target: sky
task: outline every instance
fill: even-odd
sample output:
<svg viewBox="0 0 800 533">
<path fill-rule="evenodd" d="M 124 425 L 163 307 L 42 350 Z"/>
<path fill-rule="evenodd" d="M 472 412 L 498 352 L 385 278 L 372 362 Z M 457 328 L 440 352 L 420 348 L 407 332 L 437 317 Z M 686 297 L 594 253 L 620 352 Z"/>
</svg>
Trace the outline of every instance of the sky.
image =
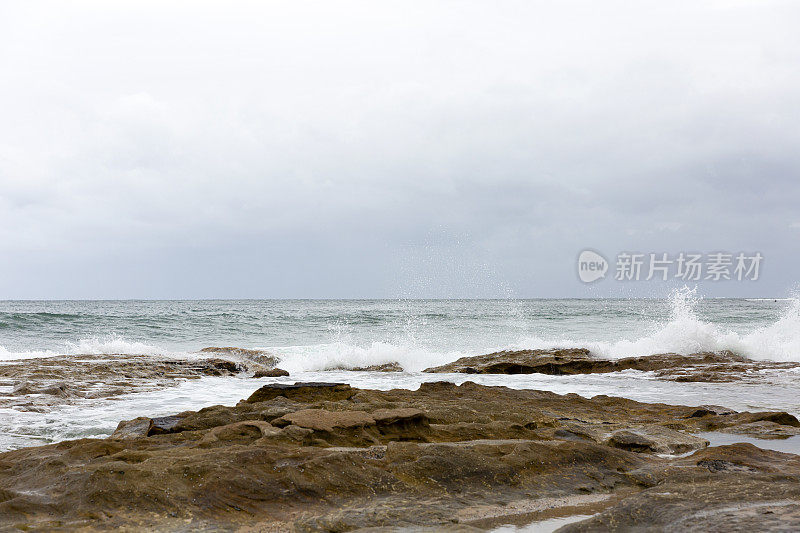
<svg viewBox="0 0 800 533">
<path fill-rule="evenodd" d="M 695 281 L 702 296 L 789 296 L 795 292 L 800 262 L 800 2 L 767 0 L 615 1 L 261 1 L 257 2 L 99 1 L 50 2 L 24 0 L 0 2 L 0 299 L 231 298 L 396 298 L 661 296 L 683 281 L 618 281 L 613 278 L 618 253 L 759 252 L 763 255 L 759 280 Z M 584 284 L 577 275 L 577 255 L 587 248 L 598 252 L 611 263 L 607 277 Z"/>
</svg>

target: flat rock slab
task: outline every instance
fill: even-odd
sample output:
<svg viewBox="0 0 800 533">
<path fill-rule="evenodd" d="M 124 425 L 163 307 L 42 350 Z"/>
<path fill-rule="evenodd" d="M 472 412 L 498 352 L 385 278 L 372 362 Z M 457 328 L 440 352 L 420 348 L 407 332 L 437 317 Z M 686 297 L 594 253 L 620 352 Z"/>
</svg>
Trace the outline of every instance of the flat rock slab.
<svg viewBox="0 0 800 533">
<path fill-rule="evenodd" d="M 84 399 L 111 398 L 125 394 L 151 391 L 177 385 L 188 379 L 198 379 L 205 376 L 225 376 L 237 374 L 247 368 L 247 364 L 219 358 L 183 360 L 146 355 L 116 354 L 101 355 L 62 355 L 5 362 L 0 367 L 0 380 L 11 385 L 11 394 L 0 395 L 0 408 L 10 407 L 25 410 L 35 410 L 39 408 L 73 404 Z"/>
<path fill-rule="evenodd" d="M 270 384 L 262 386 L 243 402 L 248 403 L 255 403 L 268 401 L 280 396 L 292 400 L 305 402 L 326 400 L 331 401 L 337 401 L 347 399 L 353 396 L 355 392 L 349 384 L 339 383 L 313 382 L 298 382 L 293 384 Z"/>
<path fill-rule="evenodd" d="M 259 370 L 255 372 L 253 376 L 254 378 L 275 377 L 284 377 L 290 375 L 288 371 L 278 368 L 275 368 L 267 370 Z"/>
<path fill-rule="evenodd" d="M 460 358 L 454 362 L 424 370 L 431 373 L 506 374 L 526 374 L 569 375 L 616 372 L 627 370 L 654 371 L 659 379 L 679 381 L 723 382 L 740 380 L 748 377 L 755 377 L 759 371 L 766 369 L 785 369 L 799 367 L 800 363 L 792 362 L 753 361 L 727 351 L 717 353 L 703 352 L 689 355 L 671 354 L 661 354 L 615 359 L 604 359 L 593 356 L 587 348 L 503 351 L 483 355 Z"/>
<path fill-rule="evenodd" d="M 360 411 L 330 411 L 322 409 L 307 409 L 285 415 L 282 417 L 273 421 L 274 425 L 281 427 L 291 424 L 301 427 L 319 431 L 328 431 L 332 432 L 336 429 L 345 429 L 363 427 L 376 424 L 375 419 L 367 413 Z"/>
<path fill-rule="evenodd" d="M 736 444 L 701 450 L 690 456 L 674 461 L 672 469 L 686 468 L 686 477 L 667 473 L 653 486 L 623 499 L 591 518 L 563 527 L 559 532 L 570 533 L 605 531 L 716 531 L 721 532 L 744 531 L 800 531 L 800 483 L 796 474 L 800 465 L 800 456 L 759 449 L 751 444 Z M 698 475 L 699 467 L 709 472 L 706 476 Z"/>
<path fill-rule="evenodd" d="M 665 454 L 681 454 L 704 448 L 709 445 L 709 441 L 690 434 L 655 425 L 642 427 L 635 430 L 624 429 L 613 432 L 607 441 L 609 446 L 636 452 L 649 452 Z"/>
</svg>

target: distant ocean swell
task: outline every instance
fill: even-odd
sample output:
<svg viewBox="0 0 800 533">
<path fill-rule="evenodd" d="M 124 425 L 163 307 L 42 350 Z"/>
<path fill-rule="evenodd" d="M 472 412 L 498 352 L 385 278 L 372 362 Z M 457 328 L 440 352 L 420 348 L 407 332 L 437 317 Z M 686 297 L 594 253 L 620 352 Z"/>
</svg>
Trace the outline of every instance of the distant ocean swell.
<svg viewBox="0 0 800 533">
<path fill-rule="evenodd" d="M 495 345 L 481 345 L 480 333 L 475 333 L 475 349 L 442 349 L 448 339 L 438 343 L 438 348 L 419 340 L 413 335 L 406 335 L 404 340 L 351 339 L 341 335 L 332 328 L 330 341 L 286 346 L 253 346 L 242 343 L 241 347 L 265 349 L 279 357 L 281 367 L 291 372 L 351 368 L 395 362 L 408 371 L 415 371 L 452 361 L 463 356 L 507 349 L 538 349 L 564 347 L 586 347 L 599 356 L 616 358 L 670 352 L 686 354 L 704 351 L 716 352 L 726 350 L 754 359 L 800 361 L 800 301 L 791 299 L 778 319 L 744 333 L 733 331 L 722 324 L 701 320 L 695 311 L 699 301 L 694 291 L 686 289 L 671 294 L 669 315 L 658 323 L 642 319 L 641 336 L 606 340 L 593 339 L 587 334 L 586 338 L 528 335 L 522 335 Z M 76 341 L 63 343 L 63 347 L 44 350 L 10 351 L 0 345 L 0 360 L 45 357 L 63 354 L 144 354 L 168 357 L 200 357 L 194 350 L 164 348 L 157 342 L 134 340 L 118 335 L 81 338 Z M 39 322 L 87 319 L 78 315 L 51 313 L 36 313 L 31 316 L 13 316 L 14 327 L 33 326 Z M 422 322 L 439 314 L 423 313 Z M 214 343 L 210 341 L 196 346 L 196 350 Z M 3 323 L 8 328 L 9 318 L 7 313 Z M 592 316 L 583 316 L 581 320 L 592 321 Z"/>
</svg>

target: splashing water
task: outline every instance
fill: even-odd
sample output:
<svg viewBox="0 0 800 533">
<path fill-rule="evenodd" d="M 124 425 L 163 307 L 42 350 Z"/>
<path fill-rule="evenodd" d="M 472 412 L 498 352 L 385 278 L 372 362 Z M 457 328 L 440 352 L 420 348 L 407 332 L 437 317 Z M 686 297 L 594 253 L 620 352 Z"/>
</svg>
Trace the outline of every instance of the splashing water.
<svg viewBox="0 0 800 533">
<path fill-rule="evenodd" d="M 205 346 L 234 346 L 265 349 L 277 355 L 288 371 L 317 371 L 336 368 L 351 368 L 397 362 L 410 372 L 469 356 L 504 350 L 564 347 L 587 347 L 599 356 L 620 357 L 670 352 L 683 353 L 729 350 L 753 359 L 800 360 L 800 303 L 796 300 L 724 300 L 699 298 L 695 290 L 684 288 L 661 300 L 509 300 L 237 301 L 181 302 L 0 302 L 0 360 L 70 354 L 149 354 L 161 356 L 192 357 Z"/>
<path fill-rule="evenodd" d="M 776 321 L 750 328 L 748 332 L 736 331 L 724 324 L 701 319 L 697 313 L 697 308 L 703 299 L 697 296 L 697 290 L 685 287 L 672 292 L 668 301 L 670 305 L 669 318 L 666 322 L 653 321 L 640 323 L 641 329 L 649 332 L 643 336 L 632 339 L 618 339 L 606 341 L 589 341 L 575 338 L 545 339 L 530 337 L 512 345 L 516 349 L 539 349 L 561 347 L 582 347 L 590 349 L 596 355 L 612 358 L 617 358 L 668 353 L 689 354 L 701 352 L 714 352 L 729 351 L 752 359 L 780 361 L 800 361 L 800 300 L 794 298 L 783 300 L 789 304 Z M 778 303 L 770 299 L 763 302 Z"/>
</svg>

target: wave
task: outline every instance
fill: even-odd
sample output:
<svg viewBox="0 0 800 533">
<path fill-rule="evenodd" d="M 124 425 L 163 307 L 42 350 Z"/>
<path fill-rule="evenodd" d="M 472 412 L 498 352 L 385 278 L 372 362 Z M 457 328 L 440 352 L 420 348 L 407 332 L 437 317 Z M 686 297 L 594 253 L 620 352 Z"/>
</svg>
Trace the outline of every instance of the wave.
<svg viewBox="0 0 800 533">
<path fill-rule="evenodd" d="M 7 360 L 16 360 L 47 357 L 58 355 L 58 353 L 47 350 L 40 350 L 16 352 L 10 351 L 0 345 L 0 361 Z"/>
<path fill-rule="evenodd" d="M 595 341 L 565 338 L 551 339 L 529 336 L 503 347 L 498 347 L 493 351 L 531 349 L 572 348 L 586 348 L 599 357 L 616 358 L 671 353 L 688 355 L 693 353 L 730 351 L 752 359 L 780 361 L 800 361 L 800 300 L 794 298 L 786 299 L 792 303 L 777 321 L 746 334 L 738 333 L 699 318 L 696 309 L 700 300 L 696 290 L 685 287 L 670 293 L 670 314 L 666 321 L 655 326 L 643 322 L 642 329 L 652 331 L 637 338 L 608 341 Z M 466 353 L 459 351 L 443 352 L 421 347 L 378 342 L 363 346 L 339 342 L 301 347 L 279 347 L 270 349 L 281 355 L 281 367 L 289 371 L 314 371 L 362 367 L 397 362 L 407 371 L 416 371 L 454 361 L 460 357 L 480 354 L 488 351 L 473 351 Z"/>
<path fill-rule="evenodd" d="M 700 301 L 695 290 L 684 288 L 670 294 L 670 312 L 658 323 L 652 321 L 652 313 L 648 314 L 634 306 L 630 309 L 615 307 L 570 311 L 568 317 L 586 324 L 586 337 L 576 332 L 573 338 L 556 338 L 552 336 L 519 334 L 519 328 L 512 333 L 486 338 L 487 324 L 495 323 L 506 315 L 459 318 L 454 316 L 453 328 L 446 334 L 435 338 L 423 331 L 421 340 L 415 336 L 426 328 L 410 328 L 406 335 L 393 342 L 344 333 L 333 328 L 330 340 L 317 344 L 282 346 L 269 346 L 262 348 L 278 357 L 280 367 L 292 372 L 350 369 L 397 362 L 407 371 L 414 372 L 453 361 L 461 357 L 511 349 L 588 348 L 597 356 L 613 358 L 669 353 L 687 354 L 706 351 L 717 352 L 727 350 L 752 359 L 786 361 L 800 361 L 800 300 L 792 297 L 777 320 L 764 317 L 753 323 L 751 331 L 732 331 L 723 323 L 706 321 L 699 317 L 697 308 Z M 0 360 L 21 359 L 69 354 L 108 355 L 122 354 L 185 358 L 203 357 L 195 352 L 200 346 L 188 347 L 181 345 L 178 352 L 152 344 L 146 338 L 133 340 L 119 336 L 86 337 L 57 347 L 47 345 L 48 350 L 10 351 L 0 345 Z M 629 334 L 613 333 L 614 324 L 623 324 Z M 532 323 L 541 324 L 553 316 L 537 316 Z M 236 323 L 230 323 L 230 338 L 236 338 Z M 563 309 L 550 309 L 550 314 L 562 317 Z M 376 334 L 389 336 L 395 331 L 385 328 Z M 211 346 L 215 339 L 204 339 L 198 336 L 199 341 Z M 422 309 L 419 316 L 425 319 L 429 310 Z"/>
<path fill-rule="evenodd" d="M 150 355 L 166 357 L 188 357 L 194 355 L 186 352 L 176 352 L 145 343 L 127 340 L 119 336 L 110 336 L 106 337 L 93 337 L 81 339 L 76 342 L 66 342 L 62 350 L 51 350 L 11 351 L 0 345 L 0 360 L 13 360 L 50 357 L 61 355 Z"/>
<path fill-rule="evenodd" d="M 696 313 L 696 307 L 701 298 L 697 298 L 696 289 L 683 288 L 672 292 L 670 297 L 671 311 L 669 320 L 650 333 L 634 340 L 624 339 L 608 342 L 589 342 L 577 339 L 566 339 L 550 340 L 533 337 L 526 338 L 515 345 L 513 349 L 587 348 L 596 355 L 611 358 L 642 356 L 664 353 L 676 353 L 686 355 L 694 353 L 730 351 L 742 356 L 757 360 L 788 361 L 800 361 L 800 300 L 791 297 L 785 300 L 792 303 L 777 321 L 746 334 L 738 333 L 713 323 L 701 320 Z"/>
<path fill-rule="evenodd" d="M 164 356 L 183 355 L 156 346 L 141 342 L 130 341 L 118 336 L 111 336 L 102 338 L 92 337 L 79 340 L 77 343 L 67 342 L 66 346 L 69 353 L 92 355 L 112 355 L 116 354 L 133 355 L 155 355 Z"/>
<path fill-rule="evenodd" d="M 399 345 L 386 342 L 373 342 L 366 346 L 362 346 L 341 342 L 313 345 L 305 346 L 277 347 L 267 349 L 279 355 L 280 361 L 279 366 L 291 373 L 303 371 L 317 371 L 358 368 L 397 362 L 405 371 L 414 372 L 433 366 L 444 364 L 470 354 L 455 351 L 442 352 L 416 346 Z"/>
</svg>

